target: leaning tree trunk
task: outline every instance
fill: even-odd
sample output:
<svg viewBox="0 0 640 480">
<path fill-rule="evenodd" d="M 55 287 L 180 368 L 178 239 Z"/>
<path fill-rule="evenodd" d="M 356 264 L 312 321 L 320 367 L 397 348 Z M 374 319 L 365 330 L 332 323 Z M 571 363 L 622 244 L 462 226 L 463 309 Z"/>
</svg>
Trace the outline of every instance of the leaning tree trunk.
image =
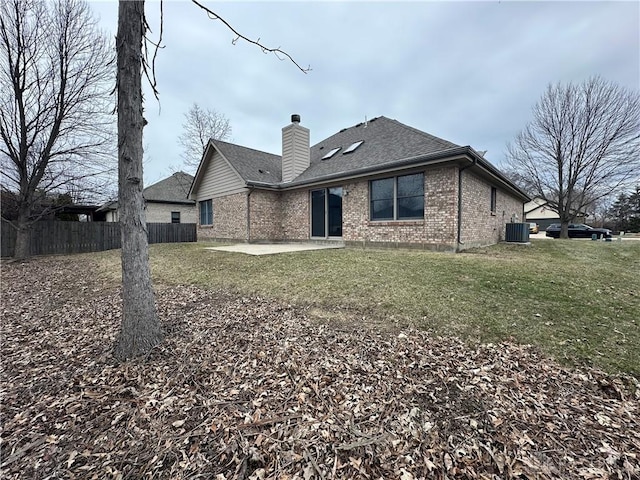
<svg viewBox="0 0 640 480">
<path fill-rule="evenodd" d="M 145 123 L 141 85 L 142 51 L 144 12 L 144 1 L 120 0 L 117 39 L 117 91 L 119 175 L 119 205 L 122 245 L 122 281 L 123 311 L 121 331 L 117 340 L 114 353 L 117 358 L 126 359 L 147 353 L 162 340 L 162 334 L 156 310 L 150 274 L 148 244 L 142 189 L 143 128 Z"/>
</svg>

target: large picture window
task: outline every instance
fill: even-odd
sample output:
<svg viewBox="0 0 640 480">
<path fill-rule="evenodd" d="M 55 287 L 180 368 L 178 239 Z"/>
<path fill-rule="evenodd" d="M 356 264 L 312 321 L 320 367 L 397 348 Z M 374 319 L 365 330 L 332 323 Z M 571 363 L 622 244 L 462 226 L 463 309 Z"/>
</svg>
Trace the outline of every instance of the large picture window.
<svg viewBox="0 0 640 480">
<path fill-rule="evenodd" d="M 213 219 L 212 200 L 210 199 L 208 200 L 199 202 L 200 225 L 213 225 Z"/>
<path fill-rule="evenodd" d="M 389 220 L 420 219 L 424 218 L 424 173 L 413 174 L 370 181 L 370 216 L 371 220 Z"/>
</svg>

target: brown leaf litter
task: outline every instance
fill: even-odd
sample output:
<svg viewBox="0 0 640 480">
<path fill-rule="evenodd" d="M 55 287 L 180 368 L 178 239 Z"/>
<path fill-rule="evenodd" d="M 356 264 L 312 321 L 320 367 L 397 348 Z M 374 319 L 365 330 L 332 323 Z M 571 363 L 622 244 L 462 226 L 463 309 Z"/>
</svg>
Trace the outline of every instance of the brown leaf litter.
<svg viewBox="0 0 640 480">
<path fill-rule="evenodd" d="M 242 298 L 223 291 L 211 292 L 188 286 L 158 288 L 157 303 L 167 338 L 144 362 L 117 363 L 109 354 L 121 317 L 119 291 L 100 285 L 88 256 L 37 259 L 25 264 L 5 264 L 2 268 L 2 424 L 0 436 L 0 472 L 3 478 L 136 479 L 357 479 L 496 479 L 511 478 L 640 479 L 639 393 L 620 379 L 592 369 L 565 369 L 542 355 L 534 348 L 508 343 L 470 348 L 457 339 L 434 337 L 415 329 L 392 334 L 369 327 L 344 329 L 309 321 L 303 307 L 283 305 L 263 298 Z"/>
</svg>

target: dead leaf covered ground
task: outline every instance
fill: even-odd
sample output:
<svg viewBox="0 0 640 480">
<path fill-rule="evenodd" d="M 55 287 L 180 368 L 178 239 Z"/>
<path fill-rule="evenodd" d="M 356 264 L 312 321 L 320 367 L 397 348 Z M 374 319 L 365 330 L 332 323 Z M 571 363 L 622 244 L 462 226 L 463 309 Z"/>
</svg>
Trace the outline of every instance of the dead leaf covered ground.
<svg viewBox="0 0 640 480">
<path fill-rule="evenodd" d="M 4 478 L 123 478 L 300 479 L 395 478 L 406 480 L 421 478 L 537 478 L 640 479 L 640 445 L 639 394 L 633 379 L 612 377 L 596 370 L 564 369 L 530 347 L 507 343 L 470 348 L 456 339 L 431 337 L 423 331 L 382 332 L 370 327 L 342 329 L 308 320 L 303 307 L 283 305 L 266 299 L 237 297 L 223 291 L 212 292 L 189 286 L 157 287 L 157 301 L 167 340 L 143 362 L 117 363 L 109 353 L 120 323 L 119 291 L 99 283 L 88 255 L 72 257 L 42 258 L 23 264 L 2 264 L 2 363 L 0 472 Z"/>
</svg>

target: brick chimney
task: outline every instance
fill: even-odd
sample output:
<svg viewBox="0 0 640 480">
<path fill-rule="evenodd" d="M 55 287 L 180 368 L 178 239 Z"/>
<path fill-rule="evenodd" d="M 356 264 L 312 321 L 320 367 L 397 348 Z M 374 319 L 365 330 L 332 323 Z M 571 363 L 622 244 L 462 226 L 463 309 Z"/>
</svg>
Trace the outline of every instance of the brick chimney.
<svg viewBox="0 0 640 480">
<path fill-rule="evenodd" d="M 300 126 L 300 116 L 296 114 L 291 116 L 291 124 L 282 129 L 282 182 L 290 182 L 298 176 L 310 166 L 310 134 L 309 129 Z"/>
</svg>

